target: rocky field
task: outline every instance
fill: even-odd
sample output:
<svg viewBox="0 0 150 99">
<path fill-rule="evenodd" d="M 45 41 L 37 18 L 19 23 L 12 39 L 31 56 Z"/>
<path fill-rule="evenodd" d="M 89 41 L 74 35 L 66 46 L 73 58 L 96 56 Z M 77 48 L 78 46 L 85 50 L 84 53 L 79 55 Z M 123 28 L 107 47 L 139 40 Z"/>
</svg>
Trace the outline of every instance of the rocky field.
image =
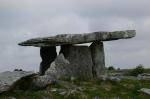
<svg viewBox="0 0 150 99">
<path fill-rule="evenodd" d="M 85 81 L 81 81 L 77 80 L 71 81 L 67 79 L 64 79 L 64 81 L 59 81 L 59 83 L 51 85 L 49 85 L 46 89 L 42 90 L 33 91 L 30 90 L 26 91 L 16 90 L 9 92 L 7 92 L 0 94 L 0 99 L 150 99 L 150 96 L 147 94 L 142 92 L 141 89 L 142 88 L 150 88 L 150 80 L 130 80 L 132 79 L 117 81 L 109 80 L 101 81 L 103 80 Z"/>
</svg>

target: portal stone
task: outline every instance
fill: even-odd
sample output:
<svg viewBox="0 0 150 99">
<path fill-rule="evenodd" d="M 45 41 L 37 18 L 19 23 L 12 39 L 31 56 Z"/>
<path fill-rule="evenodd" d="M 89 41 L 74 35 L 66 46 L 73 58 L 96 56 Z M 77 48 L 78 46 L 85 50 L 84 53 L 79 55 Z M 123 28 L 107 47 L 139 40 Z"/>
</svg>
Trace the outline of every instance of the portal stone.
<svg viewBox="0 0 150 99">
<path fill-rule="evenodd" d="M 50 47 L 41 47 L 40 51 L 40 55 L 42 59 L 42 61 L 40 65 L 40 75 L 44 75 L 46 70 L 50 67 L 50 65 L 55 59 L 57 55 L 56 51 L 56 47 L 54 46 Z"/>
<path fill-rule="evenodd" d="M 93 65 L 91 56 L 91 52 L 88 46 L 83 46 L 67 45 L 63 45 L 65 46 L 61 46 L 60 54 L 61 52 L 64 56 L 66 60 L 67 59 L 68 60 L 70 64 L 68 65 L 70 65 L 69 68 L 71 74 L 69 75 L 76 78 L 85 79 L 91 79 L 93 78 L 92 71 L 92 67 Z"/>
<path fill-rule="evenodd" d="M 92 71 L 94 78 L 98 78 L 100 75 L 104 73 L 105 69 L 105 60 L 104 49 L 103 42 L 97 41 L 95 42 L 93 42 L 90 46 L 92 59 L 93 65 Z"/>
</svg>

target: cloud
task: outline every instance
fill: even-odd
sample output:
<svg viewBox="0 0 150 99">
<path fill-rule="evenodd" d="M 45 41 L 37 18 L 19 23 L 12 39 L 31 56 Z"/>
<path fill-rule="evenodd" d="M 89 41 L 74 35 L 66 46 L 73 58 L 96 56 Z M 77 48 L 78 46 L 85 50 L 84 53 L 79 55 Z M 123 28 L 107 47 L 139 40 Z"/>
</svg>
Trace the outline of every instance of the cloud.
<svg viewBox="0 0 150 99">
<path fill-rule="evenodd" d="M 86 16 L 92 17 L 96 17 L 111 16 L 111 17 L 114 16 L 122 17 L 135 18 L 133 19 L 138 18 L 149 17 L 150 13 L 149 6 L 150 1 L 148 0 L 141 0 L 143 1 L 139 0 L 138 1 L 136 0 L 123 0 L 125 1 L 117 0 L 93 0 L 95 1 L 87 0 L 79 0 L 81 1 L 76 0 L 76 2 L 74 2 L 77 7 L 75 7 L 75 11 L 81 15 Z"/>
<path fill-rule="evenodd" d="M 26 70 L 38 70 L 40 61 L 41 61 L 39 54 L 39 48 L 27 47 L 19 47 L 17 44 L 18 42 L 35 37 L 48 36 L 63 33 L 77 33 L 99 31 L 111 31 L 118 30 L 135 29 L 137 30 L 137 34 L 135 38 L 127 40 L 122 40 L 109 42 L 105 42 L 106 62 L 106 66 L 113 65 L 122 68 L 131 68 L 139 64 L 143 64 L 148 67 L 150 66 L 148 59 L 150 58 L 149 52 L 150 48 L 148 45 L 150 41 L 149 39 L 150 35 L 149 31 L 150 21 L 150 5 L 149 7 L 150 1 L 148 0 L 123 0 L 125 1 L 117 0 L 93 0 L 95 1 L 87 0 L 0 0 L 0 46 L 1 44 L 0 51 L 1 52 L 0 59 L 0 71 L 11 70 L 15 68 L 22 68 Z"/>
</svg>

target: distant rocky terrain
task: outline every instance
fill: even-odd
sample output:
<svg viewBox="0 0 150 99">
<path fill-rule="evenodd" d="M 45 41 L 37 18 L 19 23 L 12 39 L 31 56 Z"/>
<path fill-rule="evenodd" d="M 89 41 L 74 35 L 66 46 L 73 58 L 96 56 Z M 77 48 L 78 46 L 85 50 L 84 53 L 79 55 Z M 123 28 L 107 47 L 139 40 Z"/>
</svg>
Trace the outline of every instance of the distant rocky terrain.
<svg viewBox="0 0 150 99">
<path fill-rule="evenodd" d="M 104 98 L 113 99 L 126 99 L 130 98 L 137 99 L 149 99 L 150 95 L 149 93 L 150 91 L 150 80 L 146 78 L 147 79 L 139 79 L 139 76 L 135 77 L 136 76 L 127 76 L 121 73 L 116 72 L 112 71 L 106 74 L 107 75 L 102 75 L 99 79 L 95 80 L 88 80 L 69 78 L 62 78 L 58 80 L 54 80 L 53 77 L 48 76 L 44 75 L 45 76 L 40 76 L 37 74 L 31 72 L 29 73 L 22 71 L 22 77 L 17 77 L 16 75 L 17 80 L 8 79 L 3 81 L 7 82 L 8 81 L 11 82 L 7 88 L 6 86 L 6 90 L 2 89 L 0 94 L 0 99 L 34 99 L 32 98 L 41 99 L 91 99 L 106 99 Z M 17 72 L 20 76 L 21 72 L 20 71 L 18 72 L 14 71 L 14 73 L 12 72 L 8 74 L 12 74 L 17 75 Z M 146 73 L 140 74 L 140 78 L 141 76 L 142 75 L 150 75 Z M 9 87 L 10 88 L 12 89 L 8 91 Z M 11 76 L 7 77 L 9 76 L 6 77 L 11 78 Z M 1 90 L 2 88 L 2 86 L 1 85 Z M 3 80 L 2 78 L 1 81 Z M 26 83 L 29 82 L 31 83 Z"/>
</svg>

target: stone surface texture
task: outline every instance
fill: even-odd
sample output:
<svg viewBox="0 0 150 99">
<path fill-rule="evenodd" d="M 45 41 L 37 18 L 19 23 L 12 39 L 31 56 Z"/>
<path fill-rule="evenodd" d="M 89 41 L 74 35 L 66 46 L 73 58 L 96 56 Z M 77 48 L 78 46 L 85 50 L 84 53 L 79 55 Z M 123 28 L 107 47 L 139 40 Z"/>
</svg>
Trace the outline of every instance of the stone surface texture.
<svg viewBox="0 0 150 99">
<path fill-rule="evenodd" d="M 30 90 L 32 89 L 33 90 L 43 89 L 47 87 L 48 85 L 53 84 L 56 82 L 56 79 L 50 75 L 46 75 L 46 74 L 42 76 L 37 75 L 31 78 L 32 80 L 29 82 L 28 80 L 30 87 L 27 89 L 31 89 Z"/>
<path fill-rule="evenodd" d="M 125 39 L 134 37 L 136 33 L 135 30 L 125 30 L 127 31 L 122 31 L 106 32 L 97 32 L 89 33 L 73 34 L 62 34 L 50 37 L 38 38 L 32 39 L 19 43 L 19 45 L 24 46 L 34 46 L 38 47 L 53 46 L 63 45 L 72 44 L 76 44 L 87 43 L 97 41 L 108 41 L 112 40 Z"/>
<path fill-rule="evenodd" d="M 103 42 L 97 41 L 95 42 L 93 42 L 90 46 L 92 59 L 93 65 L 92 74 L 93 72 L 93 77 L 96 78 L 97 78 L 104 73 L 105 69 L 105 58 L 104 49 Z"/>
<path fill-rule="evenodd" d="M 42 61 L 40 65 L 40 75 L 44 75 L 45 71 L 50 67 L 50 65 L 55 59 L 57 57 L 56 48 L 55 46 L 52 46 L 48 47 L 41 47 L 40 51 L 40 55 L 42 59 Z"/>
<path fill-rule="evenodd" d="M 53 61 L 50 67 L 45 73 L 46 75 L 50 75 L 54 77 L 55 78 L 59 79 L 59 78 L 67 76 L 71 74 L 71 69 L 70 71 L 71 67 L 70 68 L 71 65 L 67 59 L 66 60 L 63 54 L 59 54 L 61 55 L 58 55 L 54 62 Z"/>
<path fill-rule="evenodd" d="M 63 45 L 65 46 L 61 46 L 60 54 L 61 52 L 64 55 L 65 59 L 69 61 L 70 64 L 69 65 L 70 76 L 77 78 L 91 79 L 93 78 L 92 69 L 93 64 L 92 61 L 91 52 L 88 46 L 83 46 L 67 45 Z"/>
<path fill-rule="evenodd" d="M 8 71 L 0 73 L 0 93 L 11 90 L 14 88 L 15 88 L 17 82 L 18 82 L 24 78 L 29 77 L 35 75 L 35 73 L 31 72 L 21 71 L 17 71 L 9 72 L 11 71 Z"/>
</svg>

